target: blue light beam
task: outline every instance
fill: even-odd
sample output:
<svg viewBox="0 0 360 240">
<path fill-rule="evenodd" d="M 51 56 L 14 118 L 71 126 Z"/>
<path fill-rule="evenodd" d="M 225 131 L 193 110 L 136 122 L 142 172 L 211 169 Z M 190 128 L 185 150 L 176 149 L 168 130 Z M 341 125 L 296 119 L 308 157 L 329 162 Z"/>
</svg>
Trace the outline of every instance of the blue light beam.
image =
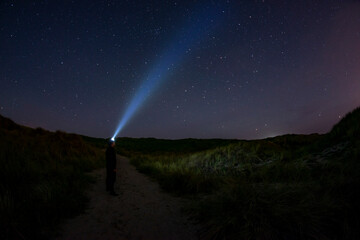
<svg viewBox="0 0 360 240">
<path fill-rule="evenodd" d="M 195 43 L 199 44 L 202 38 L 214 28 L 223 14 L 219 8 L 213 7 L 210 9 L 205 9 L 195 17 L 196 22 L 191 22 L 188 27 L 182 29 L 184 30 L 179 32 L 172 44 L 167 49 L 159 60 L 154 66 L 155 66 L 149 73 L 132 99 L 129 105 L 124 113 L 112 138 L 113 140 L 140 108 L 153 91 L 159 87 L 160 83 L 164 81 L 169 74 L 171 70 L 174 70 L 175 66 L 183 59 L 188 49 L 192 47 Z"/>
</svg>

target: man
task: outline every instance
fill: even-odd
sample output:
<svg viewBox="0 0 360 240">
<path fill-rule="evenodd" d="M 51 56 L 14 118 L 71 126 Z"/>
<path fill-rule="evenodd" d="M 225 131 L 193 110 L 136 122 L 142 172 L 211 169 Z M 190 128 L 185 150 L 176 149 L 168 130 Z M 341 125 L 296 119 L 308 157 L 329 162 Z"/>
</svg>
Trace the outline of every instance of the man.
<svg viewBox="0 0 360 240">
<path fill-rule="evenodd" d="M 109 144 L 107 149 L 106 152 L 106 191 L 108 191 L 111 195 L 116 196 L 118 196 L 119 195 L 115 193 L 114 189 L 114 185 L 116 177 L 116 152 L 114 147 L 115 145 L 115 141 L 113 140 L 109 140 Z"/>
</svg>

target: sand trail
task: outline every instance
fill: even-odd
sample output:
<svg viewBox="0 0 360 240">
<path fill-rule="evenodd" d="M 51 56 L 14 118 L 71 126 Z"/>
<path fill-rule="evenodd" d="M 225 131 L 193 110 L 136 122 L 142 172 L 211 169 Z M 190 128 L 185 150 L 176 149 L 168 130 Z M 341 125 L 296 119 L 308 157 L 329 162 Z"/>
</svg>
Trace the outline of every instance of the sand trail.
<svg viewBox="0 0 360 240">
<path fill-rule="evenodd" d="M 62 227 L 61 236 L 57 239 L 134 239 L 139 240 L 144 239 L 165 239 L 169 240 L 186 239 L 186 240 L 197 239 L 197 235 L 198 227 L 190 221 L 182 214 L 181 209 L 186 200 L 172 196 L 162 191 L 157 183 L 140 173 L 130 164 L 128 159 L 118 155 L 117 160 L 118 171 L 115 186 L 115 191 L 120 195 L 116 197 L 112 196 L 105 192 L 105 169 L 96 170 L 92 173 L 97 180 L 88 193 L 90 200 L 88 207 L 85 213 L 67 221 Z"/>
</svg>

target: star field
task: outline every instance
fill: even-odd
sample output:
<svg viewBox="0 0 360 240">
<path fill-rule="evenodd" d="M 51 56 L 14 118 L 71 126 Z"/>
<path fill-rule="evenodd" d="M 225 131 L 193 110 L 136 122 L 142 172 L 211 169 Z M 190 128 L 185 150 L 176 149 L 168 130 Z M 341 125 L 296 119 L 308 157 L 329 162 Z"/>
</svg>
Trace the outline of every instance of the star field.
<svg viewBox="0 0 360 240">
<path fill-rule="evenodd" d="M 111 137 L 126 108 L 148 74 L 165 55 L 166 50 L 174 43 L 193 42 L 189 48 L 183 49 L 181 61 L 173 64 L 166 77 L 121 132 L 119 136 L 135 137 L 180 138 L 224 138 L 255 139 L 290 133 L 325 133 L 348 112 L 360 105 L 360 2 L 351 0 L 302 1 L 180 1 L 12 1 L 4 0 L 0 4 L 0 114 L 26 126 L 77 133 L 95 137 Z M 212 31 L 206 31 L 200 40 L 195 37 L 202 29 L 195 29 L 193 34 L 186 34 L 189 28 L 205 17 L 211 24 Z"/>
</svg>

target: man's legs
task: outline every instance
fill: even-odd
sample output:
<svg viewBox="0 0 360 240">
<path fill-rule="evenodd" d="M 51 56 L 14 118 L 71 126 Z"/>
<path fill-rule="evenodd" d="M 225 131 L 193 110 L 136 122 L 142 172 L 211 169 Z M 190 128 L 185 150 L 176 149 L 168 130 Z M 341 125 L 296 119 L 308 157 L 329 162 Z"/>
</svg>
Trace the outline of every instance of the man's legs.
<svg viewBox="0 0 360 240">
<path fill-rule="evenodd" d="M 106 176 L 106 190 L 107 192 L 115 190 L 114 189 L 114 184 L 112 180 L 111 175 L 112 174 L 110 170 L 109 172 L 107 169 Z"/>
<path fill-rule="evenodd" d="M 116 177 L 116 173 L 114 172 L 110 172 L 109 174 L 108 172 L 107 183 L 107 191 L 110 192 L 111 195 L 115 196 L 119 195 L 115 193 L 114 188 L 115 181 Z"/>
</svg>

